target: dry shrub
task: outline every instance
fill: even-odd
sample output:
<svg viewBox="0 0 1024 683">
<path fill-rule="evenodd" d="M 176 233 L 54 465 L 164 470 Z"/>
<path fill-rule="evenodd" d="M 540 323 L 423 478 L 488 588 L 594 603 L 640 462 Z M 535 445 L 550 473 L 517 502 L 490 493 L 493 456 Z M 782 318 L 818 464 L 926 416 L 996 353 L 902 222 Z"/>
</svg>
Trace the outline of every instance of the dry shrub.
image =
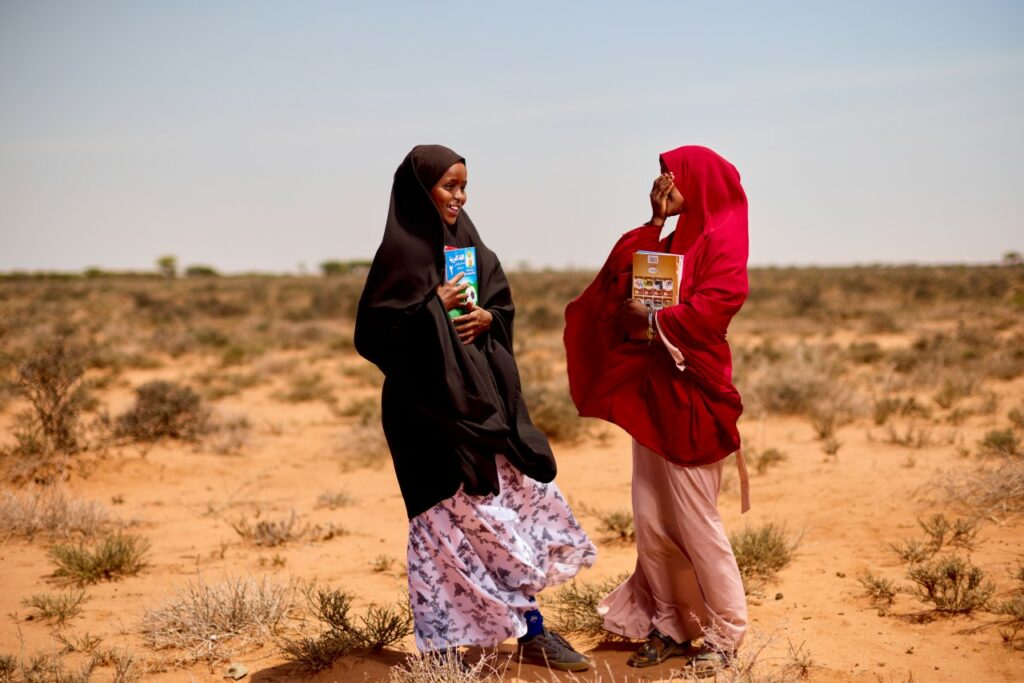
<svg viewBox="0 0 1024 683">
<path fill-rule="evenodd" d="M 69 539 L 75 537 L 89 538 L 121 523 L 111 516 L 105 507 L 96 501 L 84 501 L 71 498 L 64 489 L 54 487 L 25 493 L 20 495 L 7 491 L 0 493 L 0 533 L 21 536 L 31 540 L 40 533 L 51 539 Z"/>
<path fill-rule="evenodd" d="M 573 580 L 550 595 L 546 593 L 542 594 L 543 606 L 547 621 L 552 629 L 560 632 L 595 637 L 614 637 L 603 629 L 603 616 L 598 613 L 597 608 L 600 602 L 618 586 L 629 578 L 629 574 L 625 573 L 599 582 L 588 582 Z"/>
<path fill-rule="evenodd" d="M 1014 458 L 1022 455 L 1020 440 L 1012 428 L 1000 430 L 991 430 L 986 433 L 984 437 L 979 443 L 979 450 L 980 454 L 985 456 Z"/>
<path fill-rule="evenodd" d="M 313 672 L 328 669 L 336 659 L 356 650 L 378 651 L 401 640 L 412 633 L 412 616 L 407 604 L 384 606 L 370 604 L 364 614 L 355 617 L 351 614 L 353 596 L 345 591 L 320 587 L 310 584 L 304 591 L 309 609 L 319 623 L 319 633 L 315 636 L 304 636 L 294 639 L 284 638 L 278 643 L 285 657 L 307 671 Z"/>
<path fill-rule="evenodd" d="M 224 661 L 236 652 L 258 647 L 280 631 L 286 618 L 295 606 L 296 588 L 294 583 L 278 584 L 265 577 L 261 579 L 229 577 L 215 585 L 205 584 L 201 577 L 195 582 L 189 582 L 165 600 L 161 606 L 146 611 L 142 617 L 141 632 L 146 643 L 156 649 L 174 649 L 182 651 L 178 658 L 179 663 L 189 663 L 201 660 Z"/>
<path fill-rule="evenodd" d="M 829 388 L 827 394 L 823 396 L 819 402 L 810 409 L 809 413 L 810 421 L 819 439 L 826 441 L 834 437 L 837 429 L 851 423 L 858 414 L 858 409 L 855 395 L 844 384 L 837 384 Z"/>
<path fill-rule="evenodd" d="M 210 411 L 199 394 L 190 387 L 163 380 L 156 380 L 137 387 L 135 401 L 132 407 L 115 420 L 115 433 L 119 436 L 142 442 L 149 442 L 167 438 L 195 441 L 210 431 Z"/>
<path fill-rule="evenodd" d="M 238 395 L 245 389 L 257 386 L 264 381 L 258 372 L 225 372 L 212 369 L 204 372 L 197 373 L 193 378 L 199 387 L 202 394 L 207 400 L 215 400 L 226 397 Z"/>
<path fill-rule="evenodd" d="M 72 345 L 67 338 L 62 336 L 46 342 L 19 367 L 16 380 L 17 389 L 29 402 L 30 408 L 17 416 L 13 433 L 17 444 L 7 452 L 11 455 L 42 458 L 54 454 L 74 454 L 83 448 L 80 415 L 88 400 L 86 387 L 82 380 L 85 370 L 83 350 Z"/>
<path fill-rule="evenodd" d="M 350 402 L 339 411 L 339 414 L 344 417 L 354 417 L 358 419 L 358 423 L 362 425 L 370 425 L 379 424 L 381 419 L 381 408 L 379 399 L 376 397 L 364 397 L 355 399 Z"/>
<path fill-rule="evenodd" d="M 977 390 L 978 379 L 972 375 L 965 373 L 959 373 L 953 377 L 945 378 L 938 392 L 933 396 L 933 400 L 940 408 L 948 410 L 961 400 L 970 396 Z"/>
<path fill-rule="evenodd" d="M 744 449 L 744 457 L 749 467 L 753 469 L 758 475 L 763 475 L 767 473 L 769 469 L 786 461 L 788 457 L 783 451 L 773 447 L 762 451 L 751 448 Z"/>
<path fill-rule="evenodd" d="M 925 603 L 930 604 L 939 612 L 967 614 L 976 609 L 983 609 L 988 603 L 995 590 L 994 583 L 984 580 L 984 572 L 966 559 L 956 555 L 947 555 L 938 557 L 930 561 L 910 565 L 907 574 L 909 579 L 917 585 L 911 592 L 916 598 Z"/>
<path fill-rule="evenodd" d="M 316 507 L 321 508 L 325 507 L 332 510 L 352 504 L 354 501 L 353 497 L 345 491 L 324 491 L 317 497 Z"/>
<path fill-rule="evenodd" d="M 275 547 L 303 540 L 322 541 L 346 534 L 344 529 L 331 523 L 325 526 L 314 525 L 301 521 L 297 513 L 293 509 L 287 517 L 275 520 L 256 520 L 254 524 L 245 518 L 241 518 L 231 523 L 232 528 L 245 540 L 257 546 L 268 547 Z"/>
<path fill-rule="evenodd" d="M 501 656 L 493 652 L 487 652 L 471 665 L 467 664 L 458 656 L 423 655 L 410 657 L 400 664 L 390 669 L 388 683 L 477 683 L 483 680 L 502 680 L 512 661 L 512 656 Z"/>
<path fill-rule="evenodd" d="M 889 444 L 916 449 L 928 448 L 933 442 L 930 428 L 922 426 L 912 421 L 904 425 L 902 430 L 895 426 L 889 425 L 885 438 L 885 442 Z"/>
<path fill-rule="evenodd" d="M 566 387 L 545 385 L 533 383 L 523 390 L 524 400 L 534 425 L 552 440 L 567 443 L 574 443 L 583 438 L 586 430 L 586 424 L 580 417 Z"/>
<path fill-rule="evenodd" d="M 932 416 L 929 407 L 919 404 L 913 396 L 905 399 L 891 396 L 884 396 L 876 399 L 874 404 L 873 417 L 874 423 L 880 426 L 885 424 L 891 416 L 928 419 Z"/>
<path fill-rule="evenodd" d="M 744 394 L 758 411 L 787 415 L 805 415 L 821 404 L 849 391 L 838 383 L 843 369 L 829 350 L 816 347 L 801 346 L 783 353 L 778 361 L 760 363 L 761 367 L 755 368 L 742 388 Z"/>
<path fill-rule="evenodd" d="M 49 549 L 49 555 L 57 566 L 53 576 L 80 584 L 95 583 L 101 580 L 111 580 L 136 574 L 146 566 L 145 556 L 149 549 L 149 542 L 139 536 L 120 533 L 114 533 L 106 536 L 91 547 L 82 543 L 74 544 L 57 544 Z"/>
<path fill-rule="evenodd" d="M 945 501 L 984 516 L 1001 516 L 1015 513 L 1024 510 L 1024 463 L 1019 459 L 1002 461 L 996 467 L 982 466 L 971 472 L 958 471 L 941 475 L 935 482 Z"/>
<path fill-rule="evenodd" d="M 287 388 L 283 391 L 276 393 L 275 398 L 286 402 L 299 403 L 319 400 L 331 405 L 337 402 L 330 385 L 325 382 L 323 376 L 316 372 L 294 374 L 290 377 Z"/>
</svg>

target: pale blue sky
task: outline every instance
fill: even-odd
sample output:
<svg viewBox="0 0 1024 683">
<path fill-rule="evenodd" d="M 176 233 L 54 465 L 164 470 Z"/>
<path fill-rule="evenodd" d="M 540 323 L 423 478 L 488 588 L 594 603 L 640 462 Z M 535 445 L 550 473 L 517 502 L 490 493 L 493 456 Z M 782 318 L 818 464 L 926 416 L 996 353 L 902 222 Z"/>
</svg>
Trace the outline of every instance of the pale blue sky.
<svg viewBox="0 0 1024 683">
<path fill-rule="evenodd" d="M 0 269 L 149 268 L 161 253 L 225 270 L 294 271 L 326 259 L 372 257 L 383 228 L 393 170 L 416 143 L 445 143 L 469 159 L 469 214 L 508 268 L 518 264 L 598 267 L 618 235 L 649 217 L 647 194 L 660 152 L 684 144 L 705 144 L 738 166 L 751 202 L 751 262 L 757 264 L 993 261 L 1024 246 L 1024 2 L 442 2 L 90 1 L 0 0 Z"/>
</svg>

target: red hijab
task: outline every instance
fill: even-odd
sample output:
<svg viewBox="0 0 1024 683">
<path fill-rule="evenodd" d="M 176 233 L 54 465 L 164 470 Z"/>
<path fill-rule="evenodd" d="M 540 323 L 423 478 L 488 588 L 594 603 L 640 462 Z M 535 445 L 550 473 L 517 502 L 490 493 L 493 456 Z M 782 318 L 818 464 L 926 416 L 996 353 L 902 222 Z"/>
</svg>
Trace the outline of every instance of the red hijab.
<svg viewBox="0 0 1024 683">
<path fill-rule="evenodd" d="M 665 170 L 671 171 L 685 204 L 674 232 L 660 241 L 660 227 L 645 225 L 627 232 L 613 248 L 598 276 L 566 309 L 565 341 L 571 395 L 581 416 L 594 417 L 618 424 L 642 444 L 669 460 L 684 465 L 703 465 L 722 459 L 741 447 L 737 425 L 742 409 L 741 397 L 732 382 L 732 360 L 725 333 L 733 316 L 739 311 L 748 293 L 747 268 L 748 246 L 747 202 L 736 167 L 708 148 L 686 145 L 660 155 Z M 679 253 L 685 255 L 679 304 L 659 311 L 656 319 L 664 337 L 684 354 L 686 370 L 679 370 L 662 341 L 650 344 L 625 341 L 613 325 L 614 315 L 630 295 L 633 253 L 639 250 Z"/>
</svg>

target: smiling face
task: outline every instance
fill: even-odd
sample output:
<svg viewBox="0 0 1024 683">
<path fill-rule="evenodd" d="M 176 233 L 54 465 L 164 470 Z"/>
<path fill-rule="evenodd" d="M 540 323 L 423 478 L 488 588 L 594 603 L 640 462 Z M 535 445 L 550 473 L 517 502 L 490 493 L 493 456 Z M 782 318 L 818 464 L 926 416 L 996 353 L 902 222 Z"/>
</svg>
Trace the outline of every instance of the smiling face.
<svg viewBox="0 0 1024 683">
<path fill-rule="evenodd" d="M 466 202 L 467 169 L 463 163 L 459 162 L 452 165 L 434 186 L 430 192 L 431 199 L 445 223 L 450 226 L 455 224 L 462 207 Z"/>
</svg>

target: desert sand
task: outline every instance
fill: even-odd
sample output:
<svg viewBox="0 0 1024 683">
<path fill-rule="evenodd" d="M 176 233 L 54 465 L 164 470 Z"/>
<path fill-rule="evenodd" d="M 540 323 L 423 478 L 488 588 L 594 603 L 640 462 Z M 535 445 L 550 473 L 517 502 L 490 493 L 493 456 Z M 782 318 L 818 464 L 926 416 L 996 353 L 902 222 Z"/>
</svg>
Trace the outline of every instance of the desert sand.
<svg viewBox="0 0 1024 683">
<path fill-rule="evenodd" d="M 154 649 L 142 636 L 143 614 L 167 603 L 185 584 L 254 577 L 278 583 L 309 582 L 351 592 L 357 608 L 403 601 L 406 517 L 390 462 L 380 449 L 372 408 L 377 400 L 379 378 L 344 344 L 313 343 L 266 349 L 226 366 L 222 351 L 152 352 L 153 362 L 111 371 L 90 367 L 86 377 L 110 377 L 95 393 L 98 404 L 83 422 L 104 411 L 114 417 L 132 406 L 134 388 L 157 378 L 197 386 L 199 374 L 253 371 L 261 381 L 208 402 L 218 420 L 243 415 L 249 426 L 236 448 L 164 438 L 148 444 L 98 437 L 84 451 L 61 460 L 60 474 L 46 483 L 79 500 L 96 502 L 152 545 L 139 574 L 88 584 L 81 613 L 60 626 L 23 603 L 31 595 L 59 593 L 70 588 L 56 579 L 47 549 L 60 539 L 6 532 L 0 547 L 0 652 L 24 661 L 35 653 L 65 651 L 69 669 L 110 648 L 135 657 L 134 675 L 148 681 L 222 681 L 230 664 L 242 664 L 253 681 L 387 681 L 391 668 L 415 652 L 411 636 L 380 652 L 348 654 L 317 675 L 301 673 L 281 655 L 278 639 L 316 630 L 300 596 L 275 635 L 261 638 L 262 644 L 226 639 L 209 647 L 214 656 L 192 662 L 182 649 Z M 967 556 L 996 585 L 992 600 L 1007 600 L 1020 588 L 1014 576 L 1024 558 L 1019 499 L 1002 506 L 971 507 L 946 495 L 940 482 L 966 480 L 993 463 L 977 453 L 988 432 L 1012 428 L 1005 415 L 1024 398 L 1024 376 L 997 379 L 980 373 L 955 418 L 933 398 L 941 381 L 904 383 L 897 389 L 928 407 L 929 418 L 896 416 L 878 425 L 869 407 L 893 372 L 885 363 L 850 365 L 833 382 L 856 387 L 857 395 L 833 432 L 839 449 L 830 455 L 811 418 L 767 409 L 752 386 L 765 373 L 786 370 L 757 360 L 757 348 L 845 349 L 871 340 L 883 354 L 909 349 L 922 334 L 958 334 L 970 309 L 969 305 L 921 315 L 896 330 L 865 331 L 863 319 L 818 321 L 796 315 L 794 325 L 762 308 L 738 320 L 730 336 L 737 351 L 738 382 L 749 398 L 741 429 L 754 466 L 768 448 L 785 454 L 781 461 L 752 472 L 752 511 L 741 516 L 735 467 L 729 462 L 719 506 L 730 533 L 775 522 L 794 548 L 790 564 L 751 589 L 751 628 L 744 651 L 757 659 L 753 680 L 1010 682 L 1024 679 L 1022 636 L 1010 637 L 1005 617 L 983 609 L 960 615 L 946 614 L 902 591 L 889 606 L 871 601 L 859 579 L 869 573 L 908 587 L 907 567 L 890 545 L 924 536 L 918 521 L 936 513 L 976 521 L 977 537 Z M 579 582 L 599 582 L 633 569 L 635 547 L 602 528 L 601 511 L 628 510 L 630 498 L 630 437 L 614 426 L 587 422 L 580 437 L 554 441 L 559 485 L 600 550 L 597 565 L 579 575 Z M 680 660 L 640 672 L 624 665 L 633 646 L 569 633 L 569 639 L 596 659 L 596 669 L 576 677 L 512 663 L 503 676 L 507 681 L 670 681 Z M 523 328 L 517 341 L 524 369 L 524 382 L 545 382 L 564 394 L 558 324 Z M 258 547 L 235 531 L 240 521 L 283 520 L 293 513 L 320 532 L 273 547 Z M 129 326 L 131 304 L 114 298 L 124 309 L 97 338 L 122 349 L 139 345 Z M 330 396 L 301 400 L 282 399 L 295 375 L 316 371 Z M 24 396 L 12 395 L 0 412 L 0 437 L 10 450 L 18 414 L 29 408 Z M 1024 326 L 997 303 L 1006 324 L 990 333 L 1011 351 Z M 21 497 L 43 490 L 43 485 L 16 473 L 6 479 L 1 490 Z M 5 306 L 30 301 L 28 286 L 3 284 Z M 29 354 L 31 344 L 9 331 L 3 341 L 9 355 Z M 351 322 L 342 316 L 321 324 L 334 336 L 351 335 Z M 893 436 L 927 425 L 925 438 L 902 444 Z M 92 680 L 117 680 L 111 663 L 95 669 Z M 347 500 L 335 507 L 324 505 L 325 495 L 343 492 Z M 241 334 L 242 323 L 230 318 L 223 329 Z M 97 288 L 89 297 L 115 296 Z"/>
</svg>

